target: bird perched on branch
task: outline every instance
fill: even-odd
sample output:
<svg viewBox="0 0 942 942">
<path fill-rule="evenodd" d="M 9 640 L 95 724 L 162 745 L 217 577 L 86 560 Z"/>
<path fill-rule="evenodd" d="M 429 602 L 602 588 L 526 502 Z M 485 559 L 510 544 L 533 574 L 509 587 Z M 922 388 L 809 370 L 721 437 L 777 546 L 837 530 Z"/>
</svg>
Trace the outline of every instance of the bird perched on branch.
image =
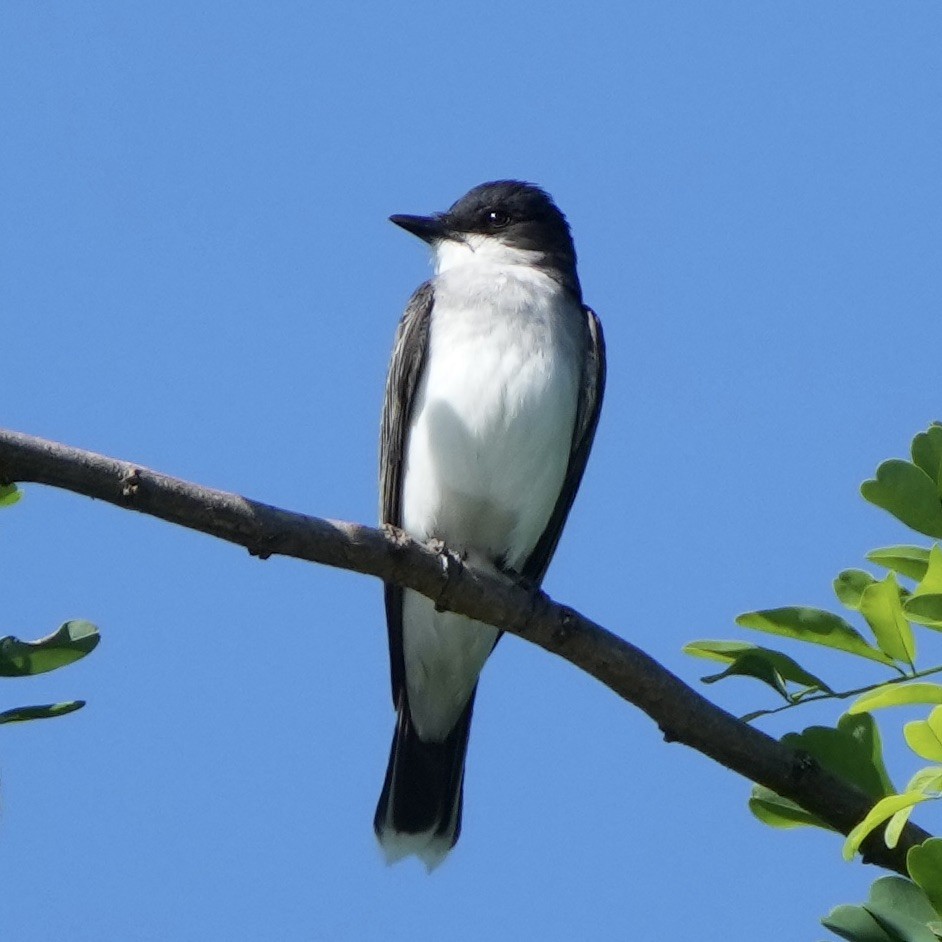
<svg viewBox="0 0 942 942">
<path fill-rule="evenodd" d="M 543 579 L 580 483 L 597 426 L 604 388 L 605 358 L 601 326 L 594 312 L 583 304 L 569 224 L 548 194 L 536 186 L 517 181 L 496 181 L 475 187 L 444 213 L 429 216 L 393 215 L 391 221 L 431 245 L 437 274 L 415 291 L 399 324 L 387 381 L 381 431 L 380 489 L 382 522 L 400 527 L 418 540 L 439 539 L 474 565 L 493 568 L 536 588 Z M 389 862 L 414 853 L 432 870 L 459 839 L 465 760 L 478 675 L 500 635 L 500 629 L 437 609 L 432 601 L 412 591 L 388 584 L 385 592 L 396 725 L 386 776 L 373 825 Z"/>
</svg>

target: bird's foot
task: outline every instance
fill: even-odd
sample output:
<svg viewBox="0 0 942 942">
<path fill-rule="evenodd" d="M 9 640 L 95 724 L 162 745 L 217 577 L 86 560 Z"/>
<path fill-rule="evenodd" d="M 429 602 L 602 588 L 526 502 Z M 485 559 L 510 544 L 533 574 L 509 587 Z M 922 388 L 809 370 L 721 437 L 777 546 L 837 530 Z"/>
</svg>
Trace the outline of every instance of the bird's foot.
<svg viewBox="0 0 942 942">
<path fill-rule="evenodd" d="M 433 540 L 428 543 L 437 553 L 442 571 L 445 578 L 440 591 L 434 602 L 436 612 L 449 611 L 448 598 L 453 581 L 464 567 L 465 553 L 460 554 L 450 550 L 442 540 Z"/>
</svg>

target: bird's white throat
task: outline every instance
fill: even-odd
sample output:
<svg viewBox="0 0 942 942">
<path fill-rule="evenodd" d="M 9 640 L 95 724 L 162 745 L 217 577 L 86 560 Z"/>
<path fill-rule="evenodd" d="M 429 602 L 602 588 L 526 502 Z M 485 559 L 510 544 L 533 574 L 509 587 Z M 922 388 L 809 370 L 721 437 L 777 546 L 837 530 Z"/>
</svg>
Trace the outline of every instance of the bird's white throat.
<svg viewBox="0 0 942 942">
<path fill-rule="evenodd" d="M 434 261 L 437 275 L 458 267 L 468 265 L 485 267 L 502 266 L 531 266 L 540 259 L 541 253 L 508 245 L 498 237 L 479 234 L 465 234 L 459 239 L 445 239 L 435 244 L 434 251 Z"/>
</svg>

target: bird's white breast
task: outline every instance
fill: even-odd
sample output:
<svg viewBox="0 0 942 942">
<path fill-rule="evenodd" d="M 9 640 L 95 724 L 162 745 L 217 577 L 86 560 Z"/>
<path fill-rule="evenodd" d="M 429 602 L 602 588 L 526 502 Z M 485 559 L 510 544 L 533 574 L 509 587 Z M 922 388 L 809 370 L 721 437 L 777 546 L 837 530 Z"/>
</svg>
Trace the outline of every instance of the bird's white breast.
<svg viewBox="0 0 942 942">
<path fill-rule="evenodd" d="M 520 569 L 546 527 L 562 486 L 570 455 L 584 353 L 584 316 L 580 306 L 543 272 L 525 265 L 510 263 L 492 253 L 462 263 L 440 258 L 425 368 L 416 395 L 405 453 L 402 511 L 403 528 L 419 539 L 437 538 L 474 560 Z M 404 601 L 404 648 L 410 704 L 421 736 L 437 738 L 448 733 L 470 693 L 497 633 L 454 615 L 436 613 L 429 601 L 408 591 Z"/>
<path fill-rule="evenodd" d="M 526 559 L 545 527 L 557 499 L 569 460 L 582 364 L 582 312 L 551 278 L 532 268 L 520 266 L 461 266 L 442 273 L 435 281 L 435 297 L 426 365 L 416 396 L 406 451 L 403 499 L 404 529 L 421 538 L 439 537 L 456 550 L 467 550 L 516 569 Z"/>
</svg>

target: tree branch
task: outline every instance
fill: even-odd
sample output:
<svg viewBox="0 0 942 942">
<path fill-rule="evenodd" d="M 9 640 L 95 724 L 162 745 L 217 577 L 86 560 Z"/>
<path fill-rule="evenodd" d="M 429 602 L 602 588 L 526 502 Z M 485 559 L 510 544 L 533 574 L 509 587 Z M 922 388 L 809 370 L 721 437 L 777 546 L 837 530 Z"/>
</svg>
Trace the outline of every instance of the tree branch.
<svg viewBox="0 0 942 942">
<path fill-rule="evenodd" d="M 486 572 L 467 568 L 442 545 L 422 545 L 391 526 L 380 529 L 306 516 L 160 474 L 137 465 L 0 428 L 0 483 L 37 483 L 64 489 L 169 521 L 244 546 L 255 556 L 283 555 L 354 571 L 408 587 L 434 600 L 438 606 L 498 626 L 569 661 L 648 714 L 662 730 L 666 740 L 684 743 L 723 765 L 797 803 L 845 835 L 868 813 L 873 801 L 856 788 L 830 774 L 807 755 L 799 754 L 714 705 L 638 648 L 571 609 Z M 909 823 L 894 848 L 886 848 L 880 828 L 865 842 L 865 860 L 906 875 L 905 853 L 930 835 Z"/>
</svg>

